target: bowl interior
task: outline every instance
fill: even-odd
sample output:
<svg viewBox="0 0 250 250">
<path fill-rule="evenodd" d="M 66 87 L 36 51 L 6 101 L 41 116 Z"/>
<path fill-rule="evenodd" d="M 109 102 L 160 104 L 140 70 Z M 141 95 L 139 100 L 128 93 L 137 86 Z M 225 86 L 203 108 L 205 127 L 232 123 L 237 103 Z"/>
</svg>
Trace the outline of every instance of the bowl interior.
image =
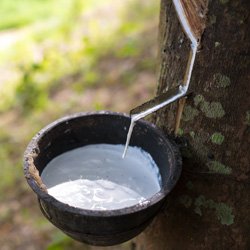
<svg viewBox="0 0 250 250">
<path fill-rule="evenodd" d="M 37 147 L 39 152 L 34 162 L 39 171 L 40 175 L 50 160 L 65 152 L 85 145 L 102 143 L 113 144 L 125 144 L 127 133 L 130 123 L 130 118 L 120 114 L 89 114 L 91 115 L 77 116 L 63 119 L 46 127 L 40 134 L 40 136 L 37 142 Z M 159 130 L 152 124 L 142 121 L 138 121 L 135 127 L 131 138 L 130 145 L 140 147 L 151 155 L 158 167 L 162 178 L 162 188 L 167 187 L 168 191 L 179 176 L 179 170 L 176 166 L 176 153 L 171 144 Z"/>
<path fill-rule="evenodd" d="M 29 160 L 32 156 L 32 161 L 37 169 L 40 176 L 49 161 L 61 154 L 70 150 L 86 145 L 103 143 L 112 144 L 125 144 L 127 133 L 130 123 L 130 117 L 123 114 L 104 111 L 97 113 L 80 113 L 65 117 L 54 122 L 43 129 L 32 139 L 25 153 L 24 170 L 27 181 L 31 187 L 40 198 L 51 199 L 52 197 L 43 191 L 34 177 L 30 179 L 30 169 L 31 165 Z M 163 199 L 169 193 L 176 183 L 180 175 L 181 169 L 181 160 L 178 148 L 172 144 L 170 140 L 153 124 L 141 120 L 136 123 L 133 131 L 130 143 L 131 146 L 136 146 L 140 147 L 151 155 L 157 166 L 162 179 L 161 190 L 150 198 L 147 199 L 150 203 L 149 207 Z M 116 210 L 118 214 L 125 214 L 131 211 L 125 208 L 121 211 Z M 66 210 L 75 211 L 80 214 L 85 213 L 76 208 L 69 209 L 65 207 Z M 57 207 L 63 204 L 53 198 L 52 200 Z M 137 211 L 145 209 L 146 207 L 138 205 L 135 210 Z M 100 211 L 89 210 L 87 211 L 98 215 Z M 106 216 L 105 211 L 100 214 Z"/>
</svg>

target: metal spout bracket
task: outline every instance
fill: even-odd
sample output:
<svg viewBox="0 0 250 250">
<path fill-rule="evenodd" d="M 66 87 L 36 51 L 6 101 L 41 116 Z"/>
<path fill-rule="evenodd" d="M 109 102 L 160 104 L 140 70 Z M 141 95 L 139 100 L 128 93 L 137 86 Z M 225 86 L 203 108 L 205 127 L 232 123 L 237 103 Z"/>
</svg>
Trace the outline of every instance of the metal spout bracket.
<svg viewBox="0 0 250 250">
<path fill-rule="evenodd" d="M 204 29 L 205 12 L 201 12 L 200 10 L 206 10 L 206 6 L 204 4 L 205 1 L 197 0 L 199 1 L 189 0 L 190 1 L 182 0 L 173 0 L 173 2 L 177 15 L 182 27 L 185 34 L 190 41 L 190 51 L 186 69 L 182 84 L 150 100 L 131 110 L 130 114 L 133 120 L 136 121 L 156 111 L 177 100 L 184 97 L 190 93 L 188 90 L 190 82 L 195 60 L 199 43 L 200 37 Z M 175 131 L 177 131 L 180 123 L 181 113 L 182 113 L 185 101 L 182 101 L 178 108 L 176 122 Z"/>
<path fill-rule="evenodd" d="M 185 87 L 181 85 L 167 91 L 152 99 L 136 107 L 130 111 L 130 116 L 134 116 L 134 117 L 138 115 L 138 119 L 137 120 L 161 108 L 166 106 L 166 105 L 170 104 L 175 101 L 182 97 L 184 97 L 189 95 L 193 92 L 190 90 L 186 91 Z"/>
</svg>

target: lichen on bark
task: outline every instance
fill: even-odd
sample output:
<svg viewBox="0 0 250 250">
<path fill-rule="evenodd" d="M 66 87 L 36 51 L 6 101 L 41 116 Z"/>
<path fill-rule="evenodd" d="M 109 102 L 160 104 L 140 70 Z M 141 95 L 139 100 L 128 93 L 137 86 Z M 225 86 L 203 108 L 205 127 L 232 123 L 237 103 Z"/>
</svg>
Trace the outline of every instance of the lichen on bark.
<svg viewBox="0 0 250 250">
<path fill-rule="evenodd" d="M 230 78 L 227 76 L 220 73 L 215 73 L 213 77 L 216 87 L 221 88 L 225 88 L 229 86 L 230 86 L 231 82 Z"/>
<path fill-rule="evenodd" d="M 197 115 L 198 117 L 199 111 L 195 108 L 193 108 L 193 107 L 189 105 L 185 105 L 183 114 L 182 118 L 184 121 L 188 121 L 193 120 Z"/>
<path fill-rule="evenodd" d="M 217 161 L 211 161 L 207 163 L 207 165 L 210 171 L 214 173 L 223 174 L 227 175 L 231 174 L 232 170 L 230 167 L 226 166 L 223 164 Z"/>
<path fill-rule="evenodd" d="M 203 215 L 202 210 L 203 209 L 211 209 L 215 210 L 216 215 L 218 220 L 219 220 L 222 225 L 226 225 L 228 226 L 234 223 L 234 216 L 232 207 L 231 207 L 225 203 L 221 202 L 215 202 L 215 201 L 211 199 L 207 199 L 202 195 L 201 195 L 197 197 L 194 202 L 195 207 L 194 210 L 195 213 L 201 216 Z"/>
<path fill-rule="evenodd" d="M 206 101 L 202 101 L 204 102 L 201 102 L 200 107 L 201 111 L 205 114 L 206 117 L 211 118 L 222 118 L 225 114 L 225 112 L 223 108 L 221 103 L 219 102 L 212 102 L 210 103 Z"/>
<path fill-rule="evenodd" d="M 246 125 L 250 126 L 250 111 L 249 109 L 246 113 L 245 124 L 248 124 Z"/>
<path fill-rule="evenodd" d="M 203 95 L 199 94 L 195 96 L 193 100 L 194 101 L 194 105 L 198 108 L 204 113 L 206 117 L 211 118 L 220 118 L 224 116 L 225 114 L 225 112 L 223 108 L 221 103 L 220 102 L 216 102 L 214 101 L 210 102 L 206 101 Z"/>
<path fill-rule="evenodd" d="M 225 137 L 219 132 L 216 132 L 212 134 L 211 139 L 212 143 L 220 145 L 223 143 Z"/>
</svg>

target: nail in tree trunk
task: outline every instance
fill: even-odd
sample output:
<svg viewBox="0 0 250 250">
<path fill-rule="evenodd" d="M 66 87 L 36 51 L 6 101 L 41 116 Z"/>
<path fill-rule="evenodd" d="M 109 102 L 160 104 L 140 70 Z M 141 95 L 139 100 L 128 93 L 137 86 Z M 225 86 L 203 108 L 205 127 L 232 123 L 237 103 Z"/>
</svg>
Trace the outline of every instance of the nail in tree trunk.
<svg viewBox="0 0 250 250">
<path fill-rule="evenodd" d="M 208 2 L 208 8 L 206 26 L 201 41 L 201 46 L 195 62 L 194 69 L 190 85 L 193 91 L 192 96 L 187 99 L 182 117 L 177 140 L 181 147 L 183 159 L 183 170 L 181 178 L 176 187 L 169 197 L 165 207 L 149 228 L 136 239 L 136 249 L 140 250 L 197 249 L 215 250 L 228 249 L 250 249 L 250 186 L 249 182 L 250 164 L 250 128 L 249 45 L 250 24 L 249 20 L 250 2 L 246 0 L 215 0 Z M 172 2 L 168 0 L 162 0 L 160 16 L 159 39 L 160 72 L 159 76 L 158 95 L 165 90 L 181 83 L 187 61 L 189 49 L 189 42 L 183 32 L 177 18 Z M 153 121 L 167 133 L 171 133 L 174 128 L 177 105 L 174 104 L 157 113 Z"/>
</svg>

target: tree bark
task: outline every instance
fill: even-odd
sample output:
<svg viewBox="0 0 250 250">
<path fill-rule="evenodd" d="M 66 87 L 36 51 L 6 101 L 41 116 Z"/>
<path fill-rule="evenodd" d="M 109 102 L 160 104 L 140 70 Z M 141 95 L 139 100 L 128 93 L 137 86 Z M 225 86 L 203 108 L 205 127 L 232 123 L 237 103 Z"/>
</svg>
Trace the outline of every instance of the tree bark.
<svg viewBox="0 0 250 250">
<path fill-rule="evenodd" d="M 136 249 L 140 250 L 197 249 L 219 249 L 250 249 L 250 222 L 249 217 L 250 191 L 249 187 L 250 159 L 249 147 L 250 143 L 250 115 L 249 66 L 250 62 L 249 53 L 249 18 L 250 2 L 246 0 L 215 0 L 209 1 L 208 8 L 206 27 L 202 37 L 200 50 L 196 60 L 190 86 L 194 92 L 187 100 L 182 117 L 179 135 L 176 139 L 180 146 L 183 158 L 183 169 L 181 179 L 169 196 L 165 207 L 148 229 L 136 239 Z M 159 37 L 160 73 L 159 78 L 158 95 L 166 89 L 181 83 L 185 70 L 189 49 L 189 42 L 186 38 L 179 24 L 172 2 L 168 0 L 162 0 L 160 18 Z M 153 121 L 167 133 L 172 133 L 174 126 L 177 106 L 174 104 L 157 113 Z"/>
</svg>

